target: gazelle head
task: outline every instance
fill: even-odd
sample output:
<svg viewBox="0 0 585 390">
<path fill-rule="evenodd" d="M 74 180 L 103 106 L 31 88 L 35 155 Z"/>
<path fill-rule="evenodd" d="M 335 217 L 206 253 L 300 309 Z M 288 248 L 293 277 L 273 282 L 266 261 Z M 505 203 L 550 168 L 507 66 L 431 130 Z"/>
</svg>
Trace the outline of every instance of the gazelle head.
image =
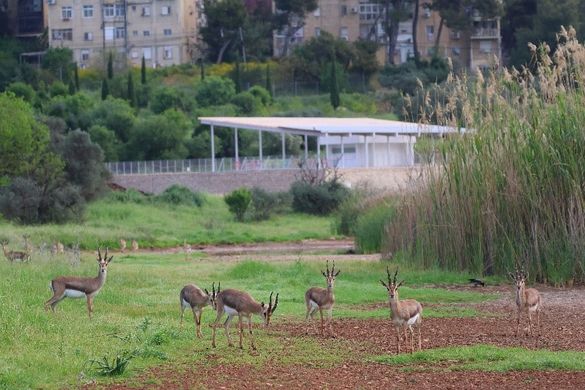
<svg viewBox="0 0 585 390">
<path fill-rule="evenodd" d="M 387 267 L 387 279 L 388 279 L 387 283 L 382 280 L 380 280 L 381 284 L 387 289 L 389 295 L 389 299 L 391 300 L 398 299 L 398 289 L 402 284 L 405 281 L 403 280 L 398 283 L 396 282 L 397 278 L 398 270 L 397 268 L 396 270 L 393 277 L 391 277 L 391 274 L 389 270 L 389 267 Z"/>
<path fill-rule="evenodd" d="M 326 272 L 322 271 L 323 276 L 326 278 L 328 288 L 333 288 L 334 286 L 335 278 L 339 275 L 340 271 L 335 272 L 335 264 L 333 260 L 333 265 L 331 270 L 329 270 L 328 262 L 329 262 L 327 259 L 326 266 Z"/>
<path fill-rule="evenodd" d="M 107 272 L 107 268 L 109 264 L 112 260 L 113 256 L 108 257 L 108 248 L 106 248 L 105 254 L 102 258 L 101 250 L 98 246 L 98 252 L 97 261 L 99 265 L 99 269 L 100 273 L 106 274 Z"/>
<path fill-rule="evenodd" d="M 261 303 L 262 309 L 263 307 L 262 313 L 263 319 L 264 317 L 264 322 L 265 326 L 268 326 L 272 315 L 276 309 L 278 304 L 278 301 L 279 293 L 276 294 L 276 299 L 275 297 L 274 305 L 272 300 L 273 294 L 273 292 L 271 292 L 268 305 L 267 305 L 263 302 Z"/>
<path fill-rule="evenodd" d="M 205 293 L 207 294 L 208 298 L 207 304 L 209 304 L 215 310 L 217 310 L 217 295 L 220 293 L 221 289 L 221 284 L 219 281 L 217 290 L 216 292 L 215 286 L 215 282 L 213 282 L 212 285 L 212 293 L 210 294 L 208 290 L 204 289 Z"/>
<path fill-rule="evenodd" d="M 515 283 L 515 284 L 517 291 L 524 289 L 526 282 L 528 278 L 528 273 L 525 271 L 524 267 L 520 268 L 519 269 L 518 266 L 516 266 L 514 274 L 510 273 L 512 272 L 507 272 L 510 277 Z"/>
</svg>

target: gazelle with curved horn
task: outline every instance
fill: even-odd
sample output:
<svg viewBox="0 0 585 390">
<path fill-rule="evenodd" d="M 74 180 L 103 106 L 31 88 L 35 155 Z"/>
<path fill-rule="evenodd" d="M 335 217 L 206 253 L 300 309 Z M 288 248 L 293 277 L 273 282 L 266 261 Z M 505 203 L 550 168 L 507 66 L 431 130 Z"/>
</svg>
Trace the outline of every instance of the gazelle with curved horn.
<svg viewBox="0 0 585 390">
<path fill-rule="evenodd" d="M 333 291 L 335 279 L 339 274 L 341 270 L 335 271 L 335 264 L 333 261 L 333 266 L 331 270 L 329 270 L 328 261 L 327 259 L 326 268 L 326 272 L 322 271 L 323 276 L 326 278 L 327 288 L 316 287 L 312 287 L 307 290 L 305 294 L 305 299 L 307 311 L 306 314 L 306 320 L 310 318 L 312 319 L 315 312 L 318 308 L 320 314 L 321 322 L 321 334 L 324 335 L 324 329 L 323 310 L 327 310 L 328 314 L 328 321 L 330 333 L 334 336 L 331 322 L 332 320 L 332 311 L 335 301 L 335 297 Z"/>
<path fill-rule="evenodd" d="M 102 257 L 100 249 L 98 248 L 97 262 L 99 267 L 98 271 L 98 275 L 94 278 L 71 276 L 61 276 L 54 279 L 50 282 L 50 287 L 53 292 L 53 296 L 45 303 L 45 309 L 48 310 L 49 305 L 53 312 L 56 305 L 62 300 L 67 297 L 72 298 L 86 298 L 88 313 L 90 320 L 93 310 L 93 299 L 98 293 L 105 283 L 107 274 L 107 267 L 112 260 L 113 256 L 108 257 L 108 249 L 106 248 L 105 256 Z"/>
<path fill-rule="evenodd" d="M 264 302 L 258 303 L 246 292 L 233 289 L 227 289 L 217 293 L 216 301 L 217 315 L 216 320 L 210 325 L 212 328 L 212 347 L 216 348 L 216 329 L 224 313 L 228 315 L 224 325 L 225 331 L 229 346 L 233 346 L 229 333 L 229 327 L 233 317 L 239 316 L 239 347 L 243 349 L 243 318 L 247 318 L 250 340 L 251 344 L 251 348 L 255 350 L 256 348 L 252 331 L 252 320 L 251 318 L 254 313 L 263 317 L 265 327 L 269 325 L 271 317 L 278 305 L 278 299 L 279 295 L 277 292 L 274 304 L 272 300 L 273 294 L 271 291 L 268 306 Z"/>
<path fill-rule="evenodd" d="M 181 327 L 183 323 L 184 312 L 186 308 L 190 307 L 193 313 L 196 327 L 196 335 L 200 338 L 202 337 L 201 328 L 201 321 L 202 311 L 206 305 L 210 305 L 215 310 L 216 307 L 215 296 L 216 298 L 215 283 L 212 283 L 212 291 L 211 295 L 207 289 L 202 290 L 198 287 L 192 284 L 187 285 L 181 290 L 180 295 L 181 319 Z M 218 293 L 220 290 L 220 285 L 218 285 Z"/>
<path fill-rule="evenodd" d="M 398 293 L 398 288 L 403 284 L 404 280 L 398 283 L 396 282 L 398 273 L 398 268 L 392 278 L 388 267 L 387 266 L 387 274 L 388 282 L 380 281 L 383 286 L 387 289 L 389 297 L 389 302 L 391 313 L 391 318 L 396 331 L 397 341 L 397 353 L 400 353 L 401 334 L 400 327 L 404 329 L 404 337 L 407 348 L 408 348 L 407 328 L 411 338 L 411 353 L 414 352 L 414 332 L 413 327 L 416 327 L 418 331 L 418 349 L 421 350 L 421 338 L 422 316 L 423 307 L 418 301 L 411 299 L 400 301 Z"/>
<path fill-rule="evenodd" d="M 516 338 L 518 336 L 522 312 L 525 311 L 528 316 L 528 332 L 532 337 L 532 313 L 536 312 L 536 324 L 539 337 L 540 333 L 540 325 L 541 297 L 539 292 L 533 288 L 526 288 L 526 280 L 528 279 L 528 275 L 524 268 L 520 269 L 517 266 L 514 274 L 510 273 L 508 274 L 515 283 L 515 300 L 517 308 L 517 325 L 515 334 Z"/>
</svg>

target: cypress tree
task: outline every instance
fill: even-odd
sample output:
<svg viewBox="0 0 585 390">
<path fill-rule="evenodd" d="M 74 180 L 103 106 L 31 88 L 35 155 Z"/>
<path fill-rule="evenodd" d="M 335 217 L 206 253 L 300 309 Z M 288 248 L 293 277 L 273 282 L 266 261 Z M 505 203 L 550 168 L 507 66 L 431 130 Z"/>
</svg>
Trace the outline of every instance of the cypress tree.
<svg viewBox="0 0 585 390">
<path fill-rule="evenodd" d="M 335 109 L 339 108 L 340 103 L 339 86 L 337 77 L 336 64 L 335 59 L 333 58 L 331 67 L 330 96 L 330 100 L 333 107 Z"/>
<path fill-rule="evenodd" d="M 109 94 L 109 89 L 107 79 L 103 79 L 102 81 L 101 90 L 101 96 L 102 100 L 105 100 Z"/>
<path fill-rule="evenodd" d="M 203 59 L 201 59 L 199 60 L 200 70 L 200 79 L 203 81 L 205 78 L 205 71 L 204 66 Z"/>
<path fill-rule="evenodd" d="M 129 102 L 132 107 L 136 107 L 136 94 L 134 88 L 133 78 L 132 73 L 131 71 L 128 72 L 127 85 L 127 97 Z"/>
<path fill-rule="evenodd" d="M 142 85 L 146 84 L 146 69 L 145 58 L 146 57 L 142 56 L 141 67 L 141 83 Z"/>
<path fill-rule="evenodd" d="M 111 51 L 109 54 L 107 66 L 107 76 L 109 80 L 113 79 L 113 57 Z"/>
<path fill-rule="evenodd" d="M 267 64 L 266 71 L 266 88 L 268 92 L 269 92 L 271 97 L 273 97 L 273 90 L 271 76 L 270 68 L 270 64 Z"/>
<path fill-rule="evenodd" d="M 78 67 L 77 63 L 75 63 L 74 72 L 74 80 L 76 92 L 80 90 L 79 77 L 78 71 Z"/>
<path fill-rule="evenodd" d="M 68 91 L 70 95 L 74 95 L 76 93 L 76 89 L 75 86 L 74 81 L 70 79 L 68 85 Z"/>
<path fill-rule="evenodd" d="M 236 94 L 240 93 L 241 91 L 241 79 L 240 66 L 239 59 L 236 60 L 235 69 L 234 78 Z"/>
</svg>

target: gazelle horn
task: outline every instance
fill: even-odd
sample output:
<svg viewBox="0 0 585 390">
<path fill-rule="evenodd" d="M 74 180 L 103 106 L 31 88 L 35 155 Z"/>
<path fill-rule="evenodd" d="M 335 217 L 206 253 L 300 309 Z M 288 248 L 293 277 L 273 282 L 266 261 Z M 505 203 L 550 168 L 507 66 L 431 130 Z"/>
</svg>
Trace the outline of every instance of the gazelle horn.
<svg viewBox="0 0 585 390">
<path fill-rule="evenodd" d="M 333 259 L 333 266 L 331 272 L 332 275 L 336 274 L 335 273 L 335 262 Z"/>
<path fill-rule="evenodd" d="M 100 248 L 98 245 L 98 257 L 101 261 L 102 258 Z"/>
<path fill-rule="evenodd" d="M 389 268 L 387 265 L 387 270 L 388 286 L 389 286 L 393 283 L 391 283 L 392 281 L 391 274 L 389 270 Z"/>
<path fill-rule="evenodd" d="M 328 263 L 329 265 L 329 260 L 326 261 L 327 276 L 331 275 L 330 274 L 329 268 Z"/>
<path fill-rule="evenodd" d="M 272 291 L 269 297 L 269 310 L 271 310 L 272 306 L 272 301 L 273 293 Z"/>
<path fill-rule="evenodd" d="M 396 281 L 398 272 L 398 268 L 397 268 L 394 275 L 393 279 L 393 283 L 396 284 Z"/>
<path fill-rule="evenodd" d="M 212 296 L 216 297 L 215 296 L 216 294 L 215 291 L 215 282 L 213 282 L 212 285 Z"/>
<path fill-rule="evenodd" d="M 275 300 L 274 305 L 271 310 L 271 312 L 274 312 L 276 309 L 278 305 L 279 293 L 277 293 L 276 296 Z"/>
</svg>

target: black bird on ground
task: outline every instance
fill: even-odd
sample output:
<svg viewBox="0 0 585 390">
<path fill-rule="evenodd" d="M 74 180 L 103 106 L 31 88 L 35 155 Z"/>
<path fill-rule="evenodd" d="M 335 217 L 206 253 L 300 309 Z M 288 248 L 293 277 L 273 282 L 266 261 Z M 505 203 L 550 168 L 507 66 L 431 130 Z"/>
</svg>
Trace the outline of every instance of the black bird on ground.
<svg viewBox="0 0 585 390">
<path fill-rule="evenodd" d="M 484 282 L 481 280 L 473 278 L 470 278 L 468 282 L 474 285 L 474 287 L 476 287 L 480 286 L 485 287 L 485 282 Z"/>
</svg>

